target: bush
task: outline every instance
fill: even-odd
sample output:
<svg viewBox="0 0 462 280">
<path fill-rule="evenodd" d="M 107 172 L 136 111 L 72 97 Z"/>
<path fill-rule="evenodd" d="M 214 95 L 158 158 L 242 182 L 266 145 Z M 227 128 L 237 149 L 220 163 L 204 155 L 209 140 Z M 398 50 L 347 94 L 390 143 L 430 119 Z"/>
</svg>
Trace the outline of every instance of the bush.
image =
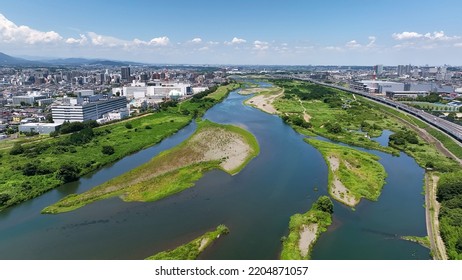
<svg viewBox="0 0 462 280">
<path fill-rule="evenodd" d="M 147 126 L 146 124 L 145 129 L 152 129 L 152 127 L 148 125 Z"/>
<path fill-rule="evenodd" d="M 318 198 L 318 199 L 313 205 L 313 209 L 314 209 L 332 214 L 333 212 L 333 203 L 329 197 L 327 196 L 322 196 Z"/>
<path fill-rule="evenodd" d="M 103 146 L 102 147 L 102 153 L 106 155 L 109 155 L 114 154 L 115 150 L 114 151 L 114 147 L 107 145 Z"/>
<path fill-rule="evenodd" d="M 10 195 L 5 193 L 1 193 L 0 196 L 0 205 L 6 205 L 6 204 L 11 198 L 11 196 Z"/>
<path fill-rule="evenodd" d="M 132 129 L 133 127 L 134 126 L 130 123 L 126 123 L 125 126 L 127 129 Z"/>
<path fill-rule="evenodd" d="M 332 124 L 333 123 L 327 123 L 326 125 L 325 123 L 325 128 L 326 128 L 328 132 L 335 134 L 337 134 L 341 132 L 342 130 L 342 126 L 341 128 L 340 124 L 336 123 Z"/>
<path fill-rule="evenodd" d="M 21 144 L 15 143 L 11 150 L 10 151 L 10 155 L 18 155 L 23 153 L 24 151 L 24 149 Z"/>
<path fill-rule="evenodd" d="M 69 164 L 63 164 L 59 169 L 56 174 L 56 178 L 60 180 L 64 183 L 71 182 L 76 180 L 79 178 L 79 174 L 80 170 L 77 166 Z"/>
</svg>

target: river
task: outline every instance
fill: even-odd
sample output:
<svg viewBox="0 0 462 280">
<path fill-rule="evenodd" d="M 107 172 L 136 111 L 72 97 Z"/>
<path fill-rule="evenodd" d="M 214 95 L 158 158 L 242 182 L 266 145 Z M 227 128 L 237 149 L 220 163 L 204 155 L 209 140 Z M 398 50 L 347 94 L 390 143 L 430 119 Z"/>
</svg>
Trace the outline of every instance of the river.
<svg viewBox="0 0 462 280">
<path fill-rule="evenodd" d="M 0 212 L 0 259 L 142 259 L 159 251 L 171 248 L 190 240 L 220 224 L 226 224 L 230 229 L 230 234 L 220 239 L 200 256 L 204 259 L 277 259 L 281 248 L 280 238 L 288 233 L 288 223 L 290 215 L 307 211 L 316 197 L 327 194 L 327 167 L 320 153 L 303 141 L 304 137 L 282 122 L 280 118 L 242 104 L 247 97 L 232 92 L 226 100 L 210 109 L 203 117 L 215 122 L 238 125 L 255 134 L 262 152 L 234 177 L 218 170 L 209 172 L 192 188 L 170 197 L 153 203 L 127 203 L 115 198 L 96 202 L 72 212 L 56 215 L 41 215 L 40 210 L 70 193 L 80 193 L 123 173 L 145 162 L 163 150 L 168 149 L 180 143 L 195 131 L 196 125 L 192 123 L 174 135 L 157 145 L 139 152 L 72 183 L 63 186 L 32 200 Z M 397 158 L 377 151 L 371 151 L 379 156 L 388 173 L 387 183 L 378 202 L 363 201 L 353 210 L 334 201 L 334 222 L 327 232 L 322 234 L 312 253 L 313 259 L 430 259 L 429 250 L 414 243 L 398 239 L 403 235 L 426 235 L 424 201 L 422 191 L 424 171 L 409 157 L 404 154 Z"/>
</svg>

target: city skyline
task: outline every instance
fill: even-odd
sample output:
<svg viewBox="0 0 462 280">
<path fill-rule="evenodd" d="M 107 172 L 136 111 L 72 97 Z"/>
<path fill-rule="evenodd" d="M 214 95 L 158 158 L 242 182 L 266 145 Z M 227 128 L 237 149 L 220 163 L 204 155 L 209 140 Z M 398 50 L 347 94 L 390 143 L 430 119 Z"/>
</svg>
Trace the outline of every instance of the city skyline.
<svg viewBox="0 0 462 280">
<path fill-rule="evenodd" d="M 158 1 L 131 1 L 129 5 L 120 6 L 118 1 L 109 5 L 103 2 L 79 1 L 78 5 L 44 0 L 34 1 L 21 0 L 4 2 L 0 10 L 0 51 L 15 56 L 27 58 L 36 57 L 60 58 L 75 57 L 114 59 L 151 63 L 200 64 L 348 65 L 401 64 L 462 65 L 462 32 L 457 29 L 462 21 L 453 5 L 459 4 L 452 0 L 441 1 L 437 3 L 424 1 L 385 1 L 380 3 L 362 0 L 346 1 L 327 1 L 313 3 L 306 1 L 290 1 L 286 4 L 279 1 L 234 1 L 230 3 L 218 3 L 214 1 L 176 1 L 175 5 Z"/>
</svg>

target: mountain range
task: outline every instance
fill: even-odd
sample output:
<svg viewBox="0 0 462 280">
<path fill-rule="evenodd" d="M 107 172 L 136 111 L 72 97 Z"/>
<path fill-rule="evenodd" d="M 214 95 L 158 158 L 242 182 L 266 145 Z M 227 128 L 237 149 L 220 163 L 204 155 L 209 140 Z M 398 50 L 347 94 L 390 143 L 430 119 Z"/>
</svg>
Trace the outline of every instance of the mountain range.
<svg viewBox="0 0 462 280">
<path fill-rule="evenodd" d="M 117 61 L 101 59 L 72 58 L 47 59 L 35 60 L 29 60 L 21 58 L 10 56 L 4 53 L 0 52 L 0 66 L 73 66 L 92 65 L 115 66 L 141 65 L 146 65 L 144 64 L 135 62 L 123 61 Z"/>
</svg>

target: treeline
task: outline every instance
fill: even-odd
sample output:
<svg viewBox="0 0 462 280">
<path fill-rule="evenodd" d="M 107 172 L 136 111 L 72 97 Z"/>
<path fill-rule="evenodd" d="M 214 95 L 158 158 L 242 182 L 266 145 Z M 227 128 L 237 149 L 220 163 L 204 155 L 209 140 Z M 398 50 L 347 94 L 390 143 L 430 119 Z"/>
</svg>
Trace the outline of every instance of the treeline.
<svg viewBox="0 0 462 280">
<path fill-rule="evenodd" d="M 441 204 L 439 215 L 440 229 L 441 235 L 446 247 L 448 256 L 451 259 L 462 260 L 462 172 L 460 172 L 442 174 L 438 183 L 437 195 L 437 199 Z"/>
</svg>

